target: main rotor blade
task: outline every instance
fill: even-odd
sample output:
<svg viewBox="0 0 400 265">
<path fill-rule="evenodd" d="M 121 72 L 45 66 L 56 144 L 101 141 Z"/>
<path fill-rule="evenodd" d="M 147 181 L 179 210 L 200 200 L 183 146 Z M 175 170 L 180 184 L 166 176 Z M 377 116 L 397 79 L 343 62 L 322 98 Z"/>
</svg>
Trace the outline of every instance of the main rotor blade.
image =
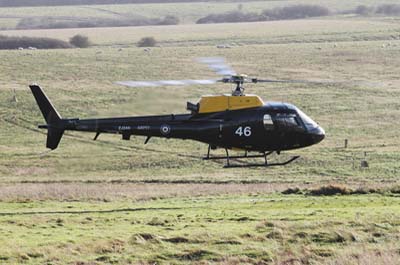
<svg viewBox="0 0 400 265">
<path fill-rule="evenodd" d="M 225 76 L 230 75 L 236 75 L 236 73 L 230 66 L 226 64 L 225 59 L 221 57 L 200 57 L 202 58 L 198 58 L 198 61 L 205 64 L 212 70 L 218 74 L 221 75 Z"/>
<path fill-rule="evenodd" d="M 308 81 L 298 80 L 278 80 L 262 79 L 255 79 L 254 82 L 257 83 L 305 83 Z"/>
<path fill-rule="evenodd" d="M 147 87 L 166 86 L 175 86 L 196 85 L 207 85 L 214 84 L 218 81 L 216 80 L 161 80 L 157 81 L 123 81 L 115 82 L 115 84 L 131 87 Z"/>
<path fill-rule="evenodd" d="M 321 80 L 321 81 L 301 80 L 280 80 L 262 79 L 252 79 L 253 83 L 296 83 L 315 84 L 332 84 L 337 83 L 339 82 L 331 81 L 326 81 Z"/>
</svg>

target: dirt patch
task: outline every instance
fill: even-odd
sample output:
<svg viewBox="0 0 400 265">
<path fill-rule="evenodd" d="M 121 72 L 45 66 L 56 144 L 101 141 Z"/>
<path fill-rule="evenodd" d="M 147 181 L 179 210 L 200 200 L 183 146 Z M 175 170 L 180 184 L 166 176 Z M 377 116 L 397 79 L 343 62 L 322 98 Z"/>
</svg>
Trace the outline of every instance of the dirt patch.
<svg viewBox="0 0 400 265">
<path fill-rule="evenodd" d="M 124 249 L 125 242 L 121 240 L 116 239 L 107 242 L 103 245 L 100 246 L 96 251 L 96 253 L 100 254 L 113 253 L 122 253 Z"/>
<path fill-rule="evenodd" d="M 158 243 L 160 242 L 160 238 L 158 236 L 148 233 L 140 233 L 132 235 L 129 241 L 132 244 L 144 244 L 148 242 L 154 243 Z"/>
<path fill-rule="evenodd" d="M 245 216 L 241 217 L 228 219 L 232 221 L 243 222 L 250 221 L 254 221 L 255 219 Z"/>
<path fill-rule="evenodd" d="M 197 261 L 207 257 L 208 258 L 210 258 L 210 256 L 215 256 L 215 253 L 211 252 L 207 250 L 203 250 L 199 249 L 200 250 L 190 250 L 176 255 L 175 257 L 181 260 Z"/>
<path fill-rule="evenodd" d="M 190 240 L 184 237 L 171 237 L 173 238 L 169 238 L 163 239 L 163 241 L 173 243 L 189 243 L 190 241 Z"/>
<path fill-rule="evenodd" d="M 279 229 L 274 229 L 274 231 L 272 231 L 266 235 L 267 238 L 272 239 L 279 240 L 283 239 L 283 231 Z"/>
<path fill-rule="evenodd" d="M 50 171 L 48 168 L 34 167 L 20 167 L 16 168 L 12 169 L 14 170 L 10 170 L 17 176 L 22 176 L 39 175 L 47 175 L 51 172 Z"/>
<path fill-rule="evenodd" d="M 356 241 L 356 239 L 354 235 L 350 233 L 346 232 L 332 232 L 328 231 L 330 232 L 321 232 L 313 234 L 310 237 L 313 242 L 320 243 L 339 243 L 352 242 Z"/>
<path fill-rule="evenodd" d="M 215 242 L 215 244 L 220 245 L 224 244 L 231 245 L 240 245 L 243 243 L 237 240 L 231 239 L 228 240 L 224 240 Z"/>
</svg>

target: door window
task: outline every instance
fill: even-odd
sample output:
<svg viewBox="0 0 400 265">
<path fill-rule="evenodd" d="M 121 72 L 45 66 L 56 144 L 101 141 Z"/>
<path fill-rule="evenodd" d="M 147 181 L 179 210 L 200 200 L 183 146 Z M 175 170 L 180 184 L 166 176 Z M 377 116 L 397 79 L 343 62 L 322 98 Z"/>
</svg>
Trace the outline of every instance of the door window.
<svg viewBox="0 0 400 265">
<path fill-rule="evenodd" d="M 297 115 L 291 114 L 278 113 L 275 118 L 275 120 L 277 124 L 281 129 L 288 130 L 293 130 L 300 131 L 304 130 L 303 126 L 301 124 L 296 116 Z"/>
<path fill-rule="evenodd" d="M 274 126 L 273 120 L 272 119 L 270 115 L 269 114 L 265 114 L 263 118 L 264 129 L 265 128 L 267 130 L 273 130 Z"/>
</svg>

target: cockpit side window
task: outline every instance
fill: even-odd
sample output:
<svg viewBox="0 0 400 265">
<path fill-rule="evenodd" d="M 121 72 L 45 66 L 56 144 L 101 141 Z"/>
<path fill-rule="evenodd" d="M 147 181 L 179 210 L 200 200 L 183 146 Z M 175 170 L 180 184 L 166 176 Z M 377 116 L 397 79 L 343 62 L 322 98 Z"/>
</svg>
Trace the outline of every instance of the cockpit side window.
<svg viewBox="0 0 400 265">
<path fill-rule="evenodd" d="M 282 128 L 298 130 L 302 130 L 304 129 L 302 125 L 299 121 L 297 116 L 294 114 L 279 113 L 275 116 L 275 120 L 279 127 Z"/>
<path fill-rule="evenodd" d="M 263 118 L 264 129 L 265 128 L 267 130 L 272 130 L 274 129 L 274 125 L 273 121 L 271 117 L 271 115 L 267 114 L 265 114 Z"/>
<path fill-rule="evenodd" d="M 291 116 L 287 116 L 284 118 L 285 120 L 286 125 L 289 126 L 296 127 L 301 126 L 298 121 L 295 115 L 289 115 Z"/>
</svg>

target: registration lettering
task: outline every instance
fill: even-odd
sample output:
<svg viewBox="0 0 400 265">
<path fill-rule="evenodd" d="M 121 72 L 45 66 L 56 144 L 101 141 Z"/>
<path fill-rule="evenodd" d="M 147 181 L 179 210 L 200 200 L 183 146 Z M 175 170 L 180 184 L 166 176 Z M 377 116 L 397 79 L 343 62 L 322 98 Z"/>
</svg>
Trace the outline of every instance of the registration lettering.
<svg viewBox="0 0 400 265">
<path fill-rule="evenodd" d="M 137 130 L 150 130 L 150 126 L 144 125 L 139 125 L 138 127 L 137 125 Z"/>
<path fill-rule="evenodd" d="M 119 125 L 118 130 L 122 131 L 125 130 L 131 130 L 131 126 L 120 126 Z"/>
</svg>

